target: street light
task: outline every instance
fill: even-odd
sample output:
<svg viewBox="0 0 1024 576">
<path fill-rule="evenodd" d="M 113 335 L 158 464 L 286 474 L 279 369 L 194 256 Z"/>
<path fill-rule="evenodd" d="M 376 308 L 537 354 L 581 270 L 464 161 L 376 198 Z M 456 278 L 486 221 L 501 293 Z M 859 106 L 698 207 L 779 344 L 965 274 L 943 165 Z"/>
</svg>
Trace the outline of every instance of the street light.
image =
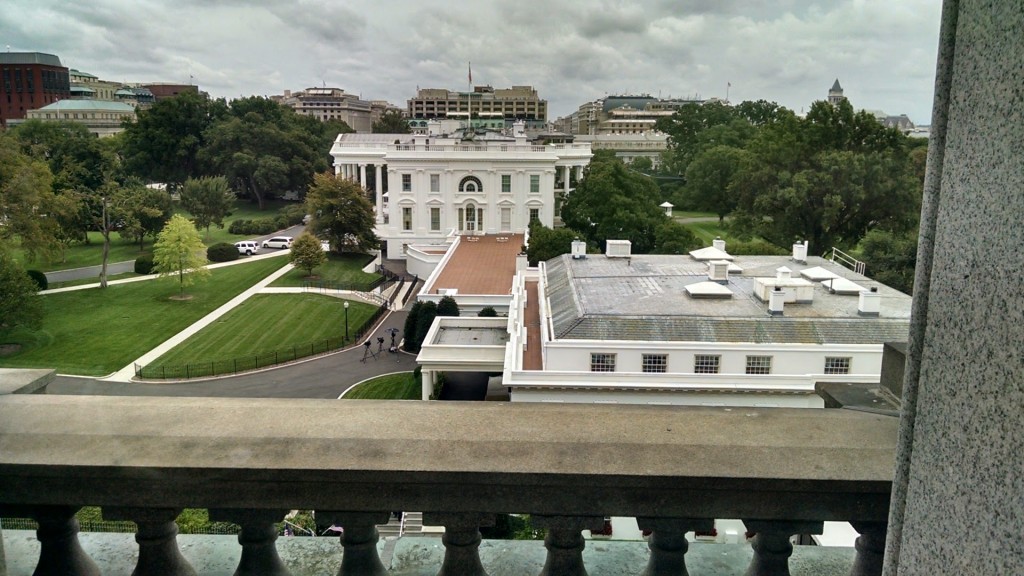
<svg viewBox="0 0 1024 576">
<path fill-rule="evenodd" d="M 349 302 L 345 301 L 343 305 L 345 312 L 345 341 L 347 342 L 349 335 L 349 327 L 348 318 Z"/>
</svg>

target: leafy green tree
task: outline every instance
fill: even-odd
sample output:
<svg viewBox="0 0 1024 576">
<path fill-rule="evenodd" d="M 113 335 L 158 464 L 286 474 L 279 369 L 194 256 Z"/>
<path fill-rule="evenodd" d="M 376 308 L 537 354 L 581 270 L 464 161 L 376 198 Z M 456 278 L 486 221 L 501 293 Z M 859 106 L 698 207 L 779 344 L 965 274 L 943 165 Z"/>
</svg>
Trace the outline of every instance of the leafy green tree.
<svg viewBox="0 0 1024 576">
<path fill-rule="evenodd" d="M 704 150 L 696 156 L 687 168 L 685 194 L 688 200 L 687 206 L 698 210 L 715 212 L 718 216 L 721 225 L 725 217 L 736 209 L 739 195 L 733 183 L 733 176 L 744 164 L 753 161 L 750 153 L 740 148 L 729 146 L 716 146 Z"/>
<path fill-rule="evenodd" d="M 458 304 L 454 298 L 450 296 L 445 296 L 437 303 L 437 316 L 452 316 L 456 317 L 460 316 L 460 310 Z"/>
<path fill-rule="evenodd" d="M 329 240 L 333 252 L 366 252 L 377 247 L 379 241 L 374 232 L 375 221 L 373 213 L 373 208 L 359 184 L 346 179 L 341 179 L 327 173 L 316 174 L 306 196 L 307 211 L 312 217 L 309 227 L 316 236 Z"/>
<path fill-rule="evenodd" d="M 913 294 L 914 280 L 918 242 L 918 230 L 895 232 L 879 229 L 874 229 L 868 232 L 861 243 L 861 258 L 867 263 L 867 273 L 874 279 L 907 294 Z"/>
<path fill-rule="evenodd" d="M 54 246 L 53 238 L 42 217 L 51 198 L 52 175 L 46 164 L 22 152 L 17 143 L 9 135 L 0 135 L 0 240 L 9 241 L 19 237 L 23 248 L 32 260 L 36 255 L 49 253 Z"/>
<path fill-rule="evenodd" d="M 318 239 L 308 232 L 304 232 L 294 240 L 290 252 L 290 259 L 291 263 L 300 268 L 306 270 L 308 276 L 312 276 L 314 269 L 327 261 L 327 257 Z"/>
<path fill-rule="evenodd" d="M 194 224 L 183 216 L 175 214 L 160 233 L 154 247 L 154 268 L 161 277 L 177 275 L 180 289 L 179 297 L 184 297 L 184 288 L 192 284 L 197 280 L 206 278 L 211 274 L 206 267 L 206 248 Z"/>
<path fill-rule="evenodd" d="M 733 109 L 726 104 L 718 102 L 708 102 L 704 104 L 687 104 L 677 109 L 672 116 L 658 120 L 655 128 L 669 135 L 669 153 L 665 155 L 667 171 L 683 176 L 689 164 L 707 143 L 698 139 L 702 133 L 712 127 L 731 124 L 737 117 Z"/>
<path fill-rule="evenodd" d="M 651 253 L 658 254 L 687 254 L 691 251 L 702 247 L 702 243 L 685 225 L 672 220 L 667 219 L 655 228 L 655 246 Z"/>
<path fill-rule="evenodd" d="M 577 188 L 568 198 L 562 209 L 562 218 L 567 227 L 581 232 L 592 245 L 603 246 L 607 239 L 626 239 L 631 241 L 633 253 L 648 253 L 655 247 L 655 229 L 667 219 L 659 205 L 661 201 L 658 187 L 650 177 L 629 170 L 614 154 L 606 154 L 599 150 L 584 173 L 584 177 Z"/>
<path fill-rule="evenodd" d="M 435 318 L 438 314 L 438 306 L 432 301 L 426 301 L 422 306 L 417 317 L 415 341 L 415 350 L 419 351 Z"/>
<path fill-rule="evenodd" d="M 41 326 L 43 315 L 43 306 L 36 292 L 36 285 L 29 276 L 5 249 L 0 245 L 0 332 L 19 326 L 34 330 Z"/>
<path fill-rule="evenodd" d="M 206 142 L 205 132 L 216 119 L 226 112 L 223 102 L 215 102 L 197 92 L 185 91 L 173 97 L 160 100 L 147 109 L 139 110 L 135 121 L 125 123 L 123 135 L 123 153 L 127 169 L 132 173 L 148 181 L 166 183 L 173 188 L 180 186 L 189 178 L 199 176 L 198 154 Z"/>
<path fill-rule="evenodd" d="M 262 210 L 267 199 L 274 194 L 305 189 L 310 183 L 314 174 L 325 170 L 329 165 L 323 150 L 321 136 L 310 128 L 310 119 L 296 114 L 291 108 L 261 97 L 250 97 L 231 101 L 225 117 L 213 123 L 203 134 L 206 141 L 198 156 L 206 168 L 206 173 L 223 175 L 238 188 L 239 192 L 254 199 Z"/>
<path fill-rule="evenodd" d="M 372 123 L 372 133 L 403 134 L 407 134 L 411 132 L 406 118 L 400 111 L 390 110 L 382 114 L 379 120 Z"/>
<path fill-rule="evenodd" d="M 573 241 L 585 237 L 579 233 L 569 228 L 551 229 L 536 221 L 531 223 L 529 244 L 527 250 L 527 259 L 532 263 L 549 260 L 563 254 L 570 253 Z"/>
<path fill-rule="evenodd" d="M 118 208 L 120 216 L 120 223 L 118 231 L 122 238 L 126 238 L 139 245 L 140 252 L 144 249 L 145 237 L 156 237 L 173 214 L 173 205 L 170 195 L 163 190 L 146 187 L 138 179 L 133 179 L 116 191 L 114 201 Z"/>
<path fill-rule="evenodd" d="M 488 306 L 481 309 L 478 314 L 478 317 L 497 317 L 498 315 L 495 309 L 490 306 Z"/>
<path fill-rule="evenodd" d="M 403 348 L 409 352 L 418 352 L 419 348 L 416 341 L 416 332 L 419 314 L 423 306 L 423 302 L 416 300 L 411 307 L 406 318 L 403 329 Z"/>
<path fill-rule="evenodd" d="M 229 186 L 227 179 L 222 176 L 187 179 L 180 194 L 181 207 L 192 215 L 192 220 L 198 228 L 205 229 L 207 240 L 209 236 L 210 225 L 216 225 L 219 229 L 224 227 L 223 219 L 230 215 L 234 203 L 235 197 Z"/>
</svg>

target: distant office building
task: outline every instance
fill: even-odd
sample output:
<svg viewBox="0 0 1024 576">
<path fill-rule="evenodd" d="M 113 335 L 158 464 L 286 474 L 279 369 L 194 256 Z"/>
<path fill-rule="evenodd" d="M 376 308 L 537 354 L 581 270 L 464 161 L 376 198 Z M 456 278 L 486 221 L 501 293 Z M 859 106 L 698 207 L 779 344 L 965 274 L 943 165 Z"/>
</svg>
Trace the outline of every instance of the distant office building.
<svg viewBox="0 0 1024 576">
<path fill-rule="evenodd" d="M 283 96 L 272 98 L 283 104 L 292 107 L 297 113 L 314 117 L 322 121 L 333 120 L 342 120 L 358 133 L 371 133 L 373 119 L 372 112 L 372 103 L 361 99 L 356 95 L 346 93 L 342 88 L 308 88 L 304 90 L 295 92 L 285 90 Z"/>
<path fill-rule="evenodd" d="M 662 118 L 669 117 L 681 107 L 690 104 L 702 104 L 704 100 L 694 99 L 666 99 L 656 98 L 649 95 L 617 95 L 585 103 L 575 112 L 564 118 L 559 119 L 554 123 L 555 129 L 572 134 L 587 135 L 606 134 L 610 135 L 633 134 L 641 134 L 654 130 L 656 122 Z"/>
<path fill-rule="evenodd" d="M 373 122 L 377 122 L 385 114 L 391 112 L 399 113 L 405 116 L 406 112 L 405 110 L 384 100 L 370 100 L 371 108 L 371 117 Z"/>
<path fill-rule="evenodd" d="M 828 92 L 827 98 L 829 103 L 836 106 L 847 98 L 843 94 L 843 90 L 837 77 L 834 83 Z"/>
<path fill-rule="evenodd" d="M 628 163 L 637 158 L 643 157 L 651 160 L 653 167 L 657 168 L 661 162 L 663 152 L 668 148 L 668 135 L 654 130 L 641 133 L 602 133 L 594 135 L 577 135 L 574 142 L 585 143 L 590 143 L 592 150 L 612 150 L 623 162 Z"/>
<path fill-rule="evenodd" d="M 8 120 L 25 118 L 27 111 L 45 106 L 70 97 L 70 89 L 69 70 L 61 64 L 60 59 L 55 55 L 36 52 L 1 52 L 0 57 L 0 76 L 3 82 L 3 92 L 0 96 L 0 126 L 8 127 Z"/>
<path fill-rule="evenodd" d="M 91 100 L 64 99 L 37 109 L 27 111 L 25 119 L 11 119 L 9 125 L 13 127 L 28 120 L 37 120 L 45 122 L 52 122 L 61 121 L 78 123 L 86 126 L 89 131 L 99 137 L 111 136 L 123 131 L 123 120 L 135 121 L 136 113 L 136 107 L 124 102 L 116 102 Z"/>
<path fill-rule="evenodd" d="M 149 90 L 155 101 L 173 97 L 185 92 L 199 93 L 198 85 L 190 84 L 158 83 L 140 84 L 138 87 Z"/>
<path fill-rule="evenodd" d="M 531 122 L 547 123 L 547 101 L 539 97 L 537 90 L 530 86 L 515 86 L 505 89 L 496 89 L 490 86 L 475 86 L 472 92 L 460 92 L 443 89 L 419 89 L 416 96 L 408 101 L 408 116 L 413 119 L 478 118 L 498 118 L 506 120 L 527 120 L 527 127 Z"/>
</svg>

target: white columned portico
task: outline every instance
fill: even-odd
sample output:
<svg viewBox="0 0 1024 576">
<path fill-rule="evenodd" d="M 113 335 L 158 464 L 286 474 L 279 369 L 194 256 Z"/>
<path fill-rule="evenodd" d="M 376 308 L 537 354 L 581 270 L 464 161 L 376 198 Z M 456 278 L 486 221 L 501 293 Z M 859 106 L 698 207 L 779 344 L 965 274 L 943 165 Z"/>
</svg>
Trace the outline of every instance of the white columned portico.
<svg viewBox="0 0 1024 576">
<path fill-rule="evenodd" d="M 359 163 L 359 184 L 365 188 L 367 184 L 366 173 L 366 163 Z"/>
<path fill-rule="evenodd" d="M 563 194 L 566 198 L 568 196 L 570 189 L 570 166 L 567 165 L 563 167 Z"/>
<path fill-rule="evenodd" d="M 375 193 L 376 215 L 376 221 L 378 224 L 383 223 L 383 202 L 382 198 L 383 194 L 382 177 L 382 164 L 374 164 L 375 172 Z"/>
</svg>

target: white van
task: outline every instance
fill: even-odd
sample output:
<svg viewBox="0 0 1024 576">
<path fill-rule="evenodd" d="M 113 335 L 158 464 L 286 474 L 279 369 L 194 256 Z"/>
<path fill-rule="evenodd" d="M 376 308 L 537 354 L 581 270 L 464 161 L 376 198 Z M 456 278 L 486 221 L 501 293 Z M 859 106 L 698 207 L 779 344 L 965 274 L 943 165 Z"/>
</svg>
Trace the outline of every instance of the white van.
<svg viewBox="0 0 1024 576">
<path fill-rule="evenodd" d="M 239 253 L 245 255 L 250 256 L 259 252 L 260 246 L 258 242 L 252 241 L 240 241 L 233 244 L 238 249 Z"/>
</svg>

